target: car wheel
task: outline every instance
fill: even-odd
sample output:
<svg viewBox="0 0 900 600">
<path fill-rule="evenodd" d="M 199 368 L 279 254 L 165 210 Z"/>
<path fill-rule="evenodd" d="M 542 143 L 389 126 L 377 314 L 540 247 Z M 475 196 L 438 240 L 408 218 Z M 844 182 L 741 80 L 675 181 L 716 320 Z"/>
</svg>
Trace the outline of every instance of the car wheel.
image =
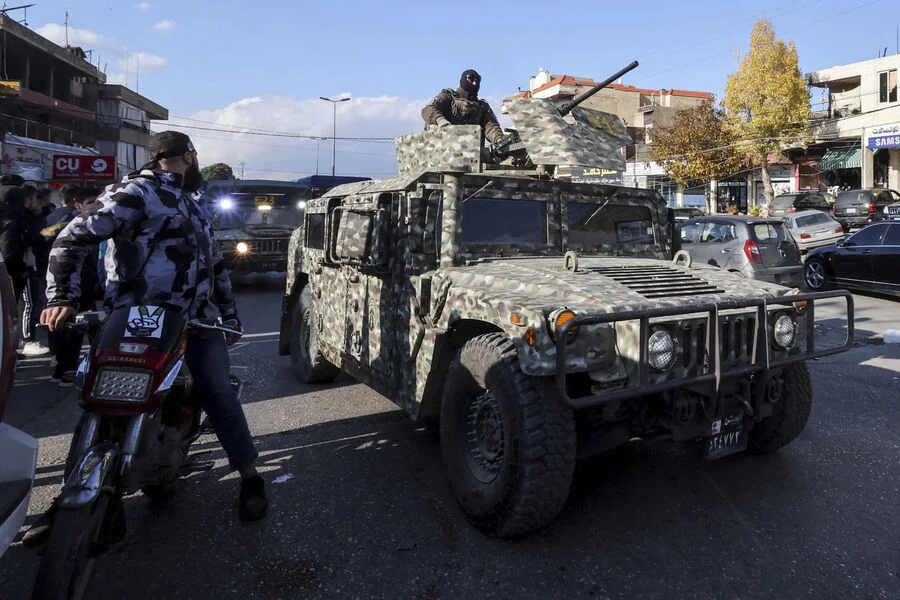
<svg viewBox="0 0 900 600">
<path fill-rule="evenodd" d="M 808 288 L 813 291 L 821 291 L 827 289 L 829 285 L 829 280 L 825 264 L 821 259 L 815 258 L 809 258 L 806 262 L 804 269 L 804 280 Z"/>
<path fill-rule="evenodd" d="M 440 433 L 443 458 L 455 498 L 472 523 L 489 534 L 504 537 L 522 535 L 545 525 L 559 513 L 568 495 L 575 466 L 576 442 L 574 413 L 562 404 L 549 378 L 532 377 L 522 373 L 514 343 L 503 333 L 492 333 L 476 337 L 465 343 L 448 370 L 441 407 Z"/>
<path fill-rule="evenodd" d="M 805 362 L 789 364 L 776 379 L 780 385 L 780 395 L 774 406 L 773 414 L 755 425 L 748 435 L 748 452 L 752 454 L 768 454 L 785 446 L 795 439 L 804 429 L 811 412 L 812 402 L 812 391 L 809 373 Z"/>
<path fill-rule="evenodd" d="M 314 303 L 310 289 L 307 285 L 302 291 L 295 305 L 292 319 L 290 347 L 291 367 L 296 377 L 300 382 L 308 384 L 319 383 L 331 383 L 337 376 L 340 369 L 328 361 L 321 353 L 318 348 L 318 329 L 315 322 Z"/>
</svg>

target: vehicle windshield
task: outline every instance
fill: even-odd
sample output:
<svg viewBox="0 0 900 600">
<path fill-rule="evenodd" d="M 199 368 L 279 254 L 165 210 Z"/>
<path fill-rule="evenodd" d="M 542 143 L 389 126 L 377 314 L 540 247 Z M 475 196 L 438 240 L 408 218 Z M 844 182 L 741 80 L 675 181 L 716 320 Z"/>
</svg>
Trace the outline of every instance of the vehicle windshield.
<svg viewBox="0 0 900 600">
<path fill-rule="evenodd" d="M 548 245 L 547 202 L 539 200 L 517 200 L 476 197 L 467 200 L 463 205 L 461 240 L 463 244 L 478 245 Z"/>
<path fill-rule="evenodd" d="M 311 198 L 311 190 L 306 187 L 265 186 L 261 185 L 250 186 L 238 184 L 230 188 L 214 188 L 206 192 L 203 201 L 209 209 L 213 217 L 213 227 L 217 230 L 274 229 L 292 230 L 299 226 L 302 222 L 306 201 Z"/>
<path fill-rule="evenodd" d="M 797 227 L 806 227 L 816 225 L 831 223 L 832 219 L 823 213 L 817 213 L 815 214 L 806 215 L 795 218 Z"/>
<path fill-rule="evenodd" d="M 651 210 L 645 206 L 623 205 L 606 202 L 568 202 L 568 245 L 573 248 L 592 249 L 607 251 L 623 245 L 651 245 L 656 243 Z"/>
</svg>

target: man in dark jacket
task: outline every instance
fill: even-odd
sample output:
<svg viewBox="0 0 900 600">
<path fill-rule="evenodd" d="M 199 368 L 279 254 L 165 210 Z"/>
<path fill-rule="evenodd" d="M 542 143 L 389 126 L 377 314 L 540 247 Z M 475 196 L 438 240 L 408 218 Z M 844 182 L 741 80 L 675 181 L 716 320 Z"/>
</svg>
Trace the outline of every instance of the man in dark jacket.
<svg viewBox="0 0 900 600">
<path fill-rule="evenodd" d="M 25 282 L 25 241 L 26 227 L 24 211 L 25 194 L 22 188 L 24 181 L 20 176 L 7 174 L 0 177 L 0 248 L 7 270 L 12 281 L 17 300 L 21 297 Z"/>
<path fill-rule="evenodd" d="M 96 202 L 66 226 L 51 249 L 47 291 L 48 305 L 40 319 L 54 331 L 75 315 L 82 285 L 81 268 L 92 246 L 109 239 L 105 268 L 107 277 L 106 303 L 111 309 L 153 305 L 180 314 L 186 319 L 222 319 L 230 329 L 241 329 L 227 271 L 213 236 L 209 214 L 191 197 L 203 183 L 196 151 L 188 136 L 179 132 L 165 131 L 152 136 L 149 149 L 153 162 L 125 177 L 121 183 L 108 186 Z M 233 469 L 240 473 L 239 516 L 246 521 L 263 518 L 268 506 L 263 481 L 255 469 L 257 453 L 241 404 L 232 390 L 229 374 L 229 356 L 225 337 L 219 332 L 208 330 L 189 335 L 184 356 L 195 382 L 195 390 L 202 395 L 205 410 Z M 22 541 L 32 546 L 45 538 L 37 522 Z"/>
<path fill-rule="evenodd" d="M 61 206 L 51 213 L 47 219 L 47 226 L 52 226 L 59 223 L 71 221 L 77 215 L 80 210 L 75 204 L 75 197 L 80 186 L 73 184 L 67 184 L 60 190 Z"/>
<path fill-rule="evenodd" d="M 474 70 L 470 69 L 463 72 L 458 90 L 444 89 L 427 104 L 421 111 L 426 124 L 441 127 L 449 125 L 481 125 L 486 138 L 492 143 L 498 142 L 504 135 L 495 115 L 486 101 L 478 98 L 478 92 L 480 88 L 481 76 Z"/>
</svg>

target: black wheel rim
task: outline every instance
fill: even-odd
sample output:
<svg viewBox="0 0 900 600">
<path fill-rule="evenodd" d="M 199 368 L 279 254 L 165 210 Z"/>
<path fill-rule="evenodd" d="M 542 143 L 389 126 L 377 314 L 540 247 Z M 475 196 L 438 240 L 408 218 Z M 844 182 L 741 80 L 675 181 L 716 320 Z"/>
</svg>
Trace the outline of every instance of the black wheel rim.
<svg viewBox="0 0 900 600">
<path fill-rule="evenodd" d="M 825 276 L 824 269 L 820 262 L 816 261 L 810 261 L 806 266 L 806 284 L 812 289 L 820 289 L 823 285 L 825 281 Z"/>
<path fill-rule="evenodd" d="M 467 416 L 466 438 L 467 444 L 466 460 L 472 473 L 481 483 L 491 483 L 499 476 L 505 454 L 503 422 L 499 404 L 494 396 L 490 391 L 481 389 L 479 394 L 470 404 Z"/>
</svg>

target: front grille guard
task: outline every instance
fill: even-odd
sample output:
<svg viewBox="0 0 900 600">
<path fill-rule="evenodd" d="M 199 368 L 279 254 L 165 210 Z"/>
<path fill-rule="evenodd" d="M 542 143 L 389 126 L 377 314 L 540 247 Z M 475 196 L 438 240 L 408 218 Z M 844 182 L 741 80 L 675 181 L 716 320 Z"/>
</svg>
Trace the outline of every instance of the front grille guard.
<svg viewBox="0 0 900 600">
<path fill-rule="evenodd" d="M 832 291 L 766 298 L 742 299 L 675 307 L 666 307 L 577 317 L 567 322 L 558 333 L 556 345 L 556 384 L 560 397 L 565 404 L 574 409 L 597 406 L 611 401 L 703 383 L 714 383 L 717 394 L 723 377 L 737 377 L 756 372 L 763 372 L 789 363 L 827 356 L 846 351 L 852 346 L 854 331 L 853 311 L 854 303 L 852 295 L 845 291 Z M 639 365 L 639 376 L 637 384 L 626 383 L 624 388 L 612 389 L 583 397 L 573 398 L 568 395 L 567 380 L 567 345 L 570 341 L 569 334 L 578 326 L 619 322 L 621 321 L 639 321 L 640 356 Z M 677 378 L 651 384 L 648 357 L 648 343 L 652 319 L 699 313 L 706 313 L 706 353 L 709 358 L 709 366 L 706 373 L 686 378 Z M 755 350 L 749 364 L 731 367 L 723 371 L 720 343 L 721 328 L 720 311 L 756 307 L 756 321 Z M 773 359 L 769 335 L 769 308 L 773 306 L 789 306 L 805 301 L 805 317 L 807 325 L 805 350 Z M 815 301 L 843 297 L 847 307 L 847 329 L 845 341 L 841 346 L 816 351 L 815 346 Z"/>
</svg>

